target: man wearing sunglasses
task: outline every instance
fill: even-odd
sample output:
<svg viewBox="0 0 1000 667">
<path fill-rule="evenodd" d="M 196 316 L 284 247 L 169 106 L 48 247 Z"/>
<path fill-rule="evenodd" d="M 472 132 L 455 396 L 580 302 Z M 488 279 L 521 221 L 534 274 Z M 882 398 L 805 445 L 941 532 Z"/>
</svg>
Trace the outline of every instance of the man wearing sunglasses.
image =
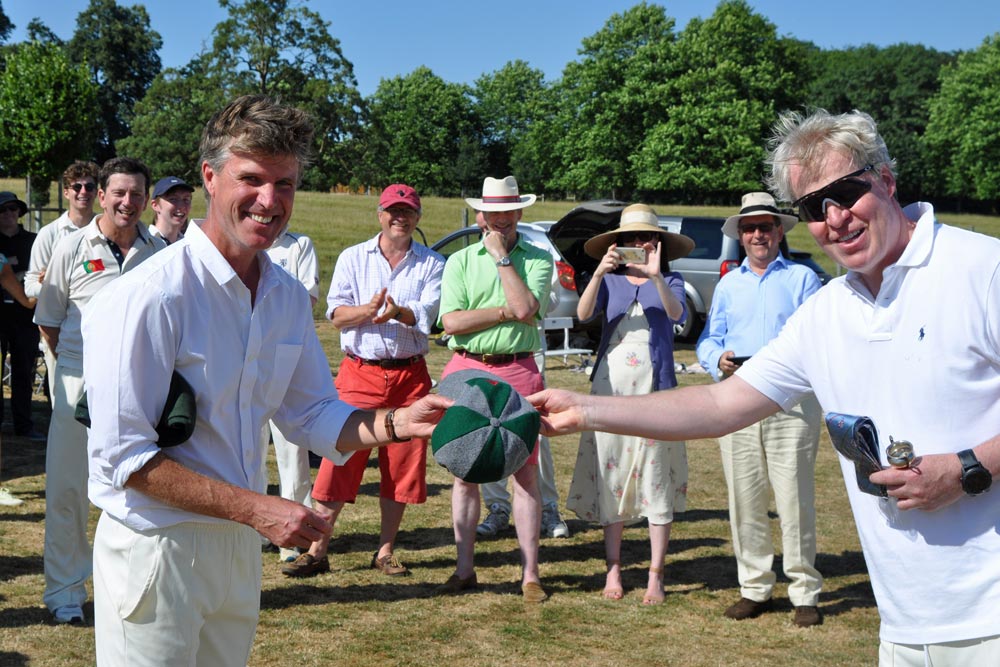
<svg viewBox="0 0 1000 667">
<path fill-rule="evenodd" d="M 733 549 L 737 562 L 741 598 L 723 614 L 735 620 L 751 619 L 770 609 L 776 576 L 772 570 L 774 555 L 768 511 L 770 486 L 773 490 L 782 531 L 782 567 L 789 580 L 788 595 L 795 609 L 792 622 L 803 628 L 822 623 L 818 600 L 823 578 L 815 567 L 816 544 L 814 471 L 821 417 L 820 406 L 811 395 L 798 404 L 719 439 L 724 474 L 727 484 Z M 771 194 L 754 191 L 743 196 L 740 213 L 726 219 L 721 232 L 739 242 L 747 254 L 741 265 L 721 278 L 714 293 L 708 319 L 697 345 L 698 359 L 718 382 L 731 376 L 745 360 L 774 338 L 797 308 L 822 286 L 814 271 L 783 258 L 779 245 L 786 232 L 796 224 L 796 218 L 780 212 Z"/>
<path fill-rule="evenodd" d="M 1000 665 L 1000 545 L 1000 492 L 987 492 L 1000 465 L 1000 240 L 937 223 L 932 205 L 920 201 L 904 208 L 896 199 L 895 166 L 871 116 L 857 111 L 836 116 L 820 109 L 807 117 L 791 112 L 778 121 L 769 159 L 771 188 L 779 197 L 795 202 L 820 248 L 849 272 L 824 287 L 789 318 L 779 335 L 724 382 L 631 398 L 592 397 L 551 390 L 529 397 L 546 414 L 542 424 L 549 435 L 596 428 L 675 440 L 711 436 L 734 431 L 792 405 L 812 392 L 827 412 L 870 417 L 878 432 L 882 470 L 871 475 L 870 482 L 886 486 L 887 498 L 860 491 L 852 461 L 840 460 L 880 616 L 880 665 Z M 917 456 L 912 465 L 890 468 L 885 449 L 891 440 L 910 440 Z"/>
<path fill-rule="evenodd" d="M 25 276 L 25 292 L 27 296 L 37 298 L 54 248 L 59 239 L 87 225 L 94 217 L 93 206 L 97 196 L 97 181 L 99 170 L 98 164 L 78 160 L 72 163 L 62 174 L 63 197 L 67 200 L 68 209 L 55 220 L 41 228 L 32 247 L 29 269 Z M 53 350 L 43 340 L 42 347 L 45 361 L 50 402 L 54 394 L 54 384 L 56 358 Z"/>
</svg>

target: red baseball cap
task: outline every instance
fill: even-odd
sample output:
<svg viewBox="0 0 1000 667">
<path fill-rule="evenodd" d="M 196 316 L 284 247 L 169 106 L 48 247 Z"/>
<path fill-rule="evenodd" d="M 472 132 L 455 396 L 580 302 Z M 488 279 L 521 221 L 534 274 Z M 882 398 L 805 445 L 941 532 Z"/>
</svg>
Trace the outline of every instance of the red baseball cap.
<svg viewBox="0 0 1000 667">
<path fill-rule="evenodd" d="M 379 201 L 379 207 L 385 209 L 397 204 L 401 204 L 409 207 L 417 211 L 421 210 L 420 198 L 413 187 L 403 184 L 393 184 L 386 187 L 382 192 Z"/>
</svg>

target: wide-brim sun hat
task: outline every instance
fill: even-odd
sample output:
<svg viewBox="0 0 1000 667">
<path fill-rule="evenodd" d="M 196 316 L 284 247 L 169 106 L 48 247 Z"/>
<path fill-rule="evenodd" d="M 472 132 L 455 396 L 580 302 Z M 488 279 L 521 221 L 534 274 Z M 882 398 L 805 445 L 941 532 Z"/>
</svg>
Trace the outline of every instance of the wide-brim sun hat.
<svg viewBox="0 0 1000 667">
<path fill-rule="evenodd" d="M 741 219 L 752 216 L 769 215 L 781 222 L 785 234 L 798 222 L 797 216 L 781 213 L 774 199 L 768 192 L 752 192 L 744 195 L 742 199 L 741 209 L 739 213 L 726 219 L 721 231 L 728 237 L 739 240 L 740 236 L 738 226 Z"/>
<path fill-rule="evenodd" d="M 516 179 L 512 176 L 508 176 L 502 179 L 488 177 L 484 180 L 481 198 L 466 198 L 465 200 L 469 206 L 478 211 L 492 212 L 522 209 L 532 205 L 536 200 L 536 195 L 532 194 L 520 195 Z"/>
<path fill-rule="evenodd" d="M 660 227 L 656 213 L 652 208 L 644 204 L 632 204 L 622 210 L 619 225 L 616 229 L 595 236 L 587 241 L 584 246 L 584 252 L 591 257 L 600 260 L 621 233 L 636 232 L 657 233 L 661 238 L 661 253 L 669 261 L 686 256 L 696 247 L 694 240 L 684 235 L 670 232 Z"/>
</svg>

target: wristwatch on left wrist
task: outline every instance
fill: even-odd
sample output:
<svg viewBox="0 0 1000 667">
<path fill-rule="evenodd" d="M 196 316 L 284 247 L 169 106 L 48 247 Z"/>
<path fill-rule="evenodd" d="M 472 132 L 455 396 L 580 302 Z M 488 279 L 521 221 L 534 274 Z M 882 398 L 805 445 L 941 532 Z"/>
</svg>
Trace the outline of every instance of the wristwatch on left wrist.
<svg viewBox="0 0 1000 667">
<path fill-rule="evenodd" d="M 511 261 L 509 256 L 504 256 L 495 262 L 497 267 L 506 267 L 511 266 Z"/>
<path fill-rule="evenodd" d="M 979 461 L 971 449 L 967 449 L 957 453 L 963 469 L 961 479 L 961 485 L 964 492 L 971 496 L 979 495 L 989 490 L 992 484 L 992 475 Z"/>
</svg>

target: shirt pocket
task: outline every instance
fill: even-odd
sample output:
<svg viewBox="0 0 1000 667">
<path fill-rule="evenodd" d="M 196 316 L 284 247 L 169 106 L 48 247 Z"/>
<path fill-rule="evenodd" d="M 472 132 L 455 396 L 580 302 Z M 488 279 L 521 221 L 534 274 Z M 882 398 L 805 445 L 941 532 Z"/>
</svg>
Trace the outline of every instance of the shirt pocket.
<svg viewBox="0 0 1000 667">
<path fill-rule="evenodd" d="M 268 410 L 276 410 L 282 403 L 300 358 L 304 346 L 292 344 L 278 344 L 275 348 L 273 365 L 269 372 L 261 377 L 261 381 L 266 383 L 265 398 Z"/>
</svg>

